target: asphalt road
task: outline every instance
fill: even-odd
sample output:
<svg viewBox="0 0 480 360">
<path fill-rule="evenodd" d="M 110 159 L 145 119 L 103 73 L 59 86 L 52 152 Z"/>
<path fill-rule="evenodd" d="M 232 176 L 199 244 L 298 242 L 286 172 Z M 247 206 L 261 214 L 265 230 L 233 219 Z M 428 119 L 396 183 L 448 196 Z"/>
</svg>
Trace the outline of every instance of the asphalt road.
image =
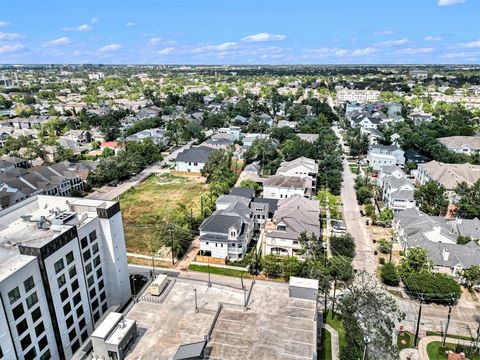
<svg viewBox="0 0 480 360">
<path fill-rule="evenodd" d="M 351 234 L 354 237 L 356 246 L 356 252 L 355 257 L 353 260 L 354 269 L 363 270 L 373 275 L 375 272 L 375 259 L 373 245 L 369 238 L 365 222 L 360 213 L 360 208 L 358 204 L 354 188 L 354 182 L 355 176 L 351 171 L 347 161 L 343 160 L 343 183 L 341 191 L 341 195 L 343 206 L 343 214 L 347 232 Z M 337 127 L 332 127 L 338 137 L 342 139 L 341 135 Z"/>
</svg>

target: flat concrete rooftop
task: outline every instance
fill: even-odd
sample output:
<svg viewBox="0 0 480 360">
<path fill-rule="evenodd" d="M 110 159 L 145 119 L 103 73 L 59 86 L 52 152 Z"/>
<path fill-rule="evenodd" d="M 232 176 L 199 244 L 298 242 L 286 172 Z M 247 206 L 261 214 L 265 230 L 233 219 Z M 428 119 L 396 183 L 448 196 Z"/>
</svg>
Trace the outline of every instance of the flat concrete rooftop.
<svg viewBox="0 0 480 360">
<path fill-rule="evenodd" d="M 289 298 L 288 284 L 256 282 L 250 298 L 248 311 L 243 311 L 244 294 L 242 290 L 213 285 L 210 289 L 206 283 L 183 279 L 178 279 L 162 304 L 141 301 L 133 306 L 125 318 L 136 320 L 140 336 L 125 359 L 157 360 L 172 359 L 179 345 L 203 340 L 213 320 L 219 302 L 234 304 L 233 306 L 226 304 L 221 312 L 205 352 L 213 359 L 311 359 L 316 346 L 314 335 L 314 323 L 315 305 L 313 301 Z M 197 289 L 199 313 L 194 313 L 194 288 Z"/>
</svg>

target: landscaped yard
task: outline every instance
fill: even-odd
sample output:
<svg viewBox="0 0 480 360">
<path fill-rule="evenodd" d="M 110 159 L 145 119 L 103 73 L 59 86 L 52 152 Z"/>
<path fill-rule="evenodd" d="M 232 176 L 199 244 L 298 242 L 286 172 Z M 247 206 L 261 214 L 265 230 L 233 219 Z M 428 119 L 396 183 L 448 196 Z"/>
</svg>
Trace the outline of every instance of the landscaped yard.
<svg viewBox="0 0 480 360">
<path fill-rule="evenodd" d="M 407 348 L 413 348 L 414 335 L 412 333 L 405 331 L 401 331 L 403 332 L 400 332 L 397 338 L 397 345 L 399 350 L 401 350 Z"/>
<path fill-rule="evenodd" d="M 345 330 L 343 325 L 343 321 L 340 315 L 336 314 L 334 318 L 332 318 L 332 312 L 329 310 L 325 319 L 324 320 L 325 323 L 328 324 L 334 328 L 338 332 L 340 352 L 346 345 L 346 341 Z"/>
<path fill-rule="evenodd" d="M 427 352 L 430 360 L 446 360 L 447 356 L 440 352 L 439 350 L 441 347 L 441 342 L 433 342 L 427 345 Z M 480 355 L 467 355 L 468 360 L 480 360 Z M 453 344 L 446 343 L 445 349 L 455 350 L 456 346 L 457 345 Z"/>
<path fill-rule="evenodd" d="M 234 269 L 222 268 L 212 266 L 192 264 L 188 267 L 188 270 L 192 271 L 209 273 L 214 274 L 227 276 L 242 277 L 247 278 L 252 276 L 248 273 L 249 272 Z"/>
<path fill-rule="evenodd" d="M 332 359 L 331 346 L 331 334 L 326 329 L 322 329 L 321 336 L 321 342 L 322 346 L 320 354 L 320 360 L 330 360 Z"/>
<path fill-rule="evenodd" d="M 174 215 L 179 206 L 184 206 L 187 212 L 195 217 L 200 214 L 200 196 L 208 191 L 207 185 L 198 178 L 194 178 L 175 176 L 168 174 L 164 174 L 159 176 L 153 176 L 147 179 L 137 187 L 129 190 L 121 196 L 120 201 L 125 231 L 126 246 L 128 252 L 145 254 L 150 255 L 147 244 L 149 239 L 154 236 L 158 236 L 158 230 L 154 225 L 161 219 L 171 219 Z"/>
</svg>

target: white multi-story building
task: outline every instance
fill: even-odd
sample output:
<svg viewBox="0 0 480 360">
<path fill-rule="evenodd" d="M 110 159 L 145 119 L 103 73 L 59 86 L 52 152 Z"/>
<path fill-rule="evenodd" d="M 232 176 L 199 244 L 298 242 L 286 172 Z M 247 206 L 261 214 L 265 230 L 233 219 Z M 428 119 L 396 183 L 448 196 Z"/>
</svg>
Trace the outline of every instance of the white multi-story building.
<svg viewBox="0 0 480 360">
<path fill-rule="evenodd" d="M 336 91 L 336 98 L 338 103 L 351 102 L 374 102 L 379 100 L 380 96 L 380 91 L 374 90 L 352 90 L 343 88 Z"/>
<path fill-rule="evenodd" d="M 0 350 L 7 359 L 70 359 L 92 333 L 96 325 L 110 307 L 119 308 L 126 304 L 130 297 L 129 279 L 122 219 L 118 202 L 38 195 L 0 212 L 0 291 L 2 302 L 0 313 Z"/>
</svg>

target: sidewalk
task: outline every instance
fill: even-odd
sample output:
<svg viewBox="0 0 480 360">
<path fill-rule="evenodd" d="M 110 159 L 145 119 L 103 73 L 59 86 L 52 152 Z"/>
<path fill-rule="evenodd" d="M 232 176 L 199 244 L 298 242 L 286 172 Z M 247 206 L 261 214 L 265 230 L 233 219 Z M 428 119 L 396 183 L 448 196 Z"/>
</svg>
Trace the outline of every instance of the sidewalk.
<svg viewBox="0 0 480 360">
<path fill-rule="evenodd" d="M 326 331 L 327 330 L 331 335 L 331 344 L 332 360 L 338 360 L 339 358 L 339 339 L 338 332 L 332 327 L 330 325 L 325 323 L 324 326 Z"/>
</svg>

